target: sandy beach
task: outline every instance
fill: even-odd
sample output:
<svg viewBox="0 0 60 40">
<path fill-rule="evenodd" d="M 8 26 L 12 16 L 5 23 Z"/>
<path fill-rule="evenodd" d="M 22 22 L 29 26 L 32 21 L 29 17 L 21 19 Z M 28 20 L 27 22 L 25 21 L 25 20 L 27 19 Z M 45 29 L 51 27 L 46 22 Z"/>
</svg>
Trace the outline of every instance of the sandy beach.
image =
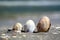
<svg viewBox="0 0 60 40">
<path fill-rule="evenodd" d="M 42 14 L 40 15 L 40 14 L 38 15 L 36 14 L 36 15 L 34 14 L 34 15 L 31 15 L 31 14 L 30 15 L 29 14 L 27 15 L 25 14 L 25 16 L 23 15 L 22 16 L 19 15 L 17 16 L 17 15 L 15 15 L 15 18 L 10 18 L 8 15 L 7 17 L 2 17 L 2 19 L 0 20 L 0 37 L 2 36 L 2 34 L 4 35 L 4 34 L 7 34 L 5 36 L 7 36 L 9 40 L 60 40 L 60 29 L 59 29 L 59 23 L 60 23 L 60 20 L 59 20 L 60 18 L 59 18 L 60 16 L 59 16 L 60 14 L 59 14 L 60 12 L 51 12 L 52 14 Z M 51 19 L 51 24 L 53 25 L 51 27 L 50 29 L 49 32 L 43 33 L 40 32 L 40 33 L 21 33 L 21 34 L 19 34 L 17 33 L 16 36 L 11 36 L 12 34 L 11 33 L 7 33 L 7 30 L 8 28 L 12 28 L 13 24 L 17 22 L 21 22 L 24 26 L 25 23 L 28 19 L 32 19 L 35 23 L 37 25 L 38 21 L 41 17 L 45 15 L 49 17 Z M 58 14 L 55 14 L 55 13 L 58 13 Z M 48 12 L 47 12 L 48 13 Z M 50 13 L 50 12 L 49 13 Z M 34 16 L 35 15 L 35 16 Z M 0 40 L 1 40 L 1 39 Z"/>
</svg>

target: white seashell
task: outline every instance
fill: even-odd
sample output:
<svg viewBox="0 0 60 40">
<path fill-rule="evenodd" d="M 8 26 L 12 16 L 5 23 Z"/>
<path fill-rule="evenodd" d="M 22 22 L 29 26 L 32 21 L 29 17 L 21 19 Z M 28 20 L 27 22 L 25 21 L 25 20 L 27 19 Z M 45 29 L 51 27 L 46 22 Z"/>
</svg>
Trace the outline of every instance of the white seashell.
<svg viewBox="0 0 60 40">
<path fill-rule="evenodd" d="M 2 36 L 1 35 L 0 40 L 8 40 L 8 37 Z"/>
<path fill-rule="evenodd" d="M 60 33 L 54 32 L 51 34 L 58 34 Z"/>
<path fill-rule="evenodd" d="M 28 20 L 24 26 L 24 30 L 26 31 L 33 32 L 34 31 L 36 27 L 35 28 L 35 24 L 33 20 Z"/>
<path fill-rule="evenodd" d="M 18 36 L 12 36 L 12 38 L 16 38 Z"/>
<path fill-rule="evenodd" d="M 22 24 L 20 23 L 16 23 L 15 25 L 14 23 L 13 30 L 17 32 L 21 32 L 22 28 Z"/>
<path fill-rule="evenodd" d="M 7 34 L 2 34 L 0 35 L 5 36 Z"/>
<path fill-rule="evenodd" d="M 49 29 L 51 25 L 50 20 L 47 16 L 45 16 L 41 18 L 41 21 L 40 19 L 37 25 L 37 28 L 38 32 L 47 32 Z"/>
<path fill-rule="evenodd" d="M 26 37 L 26 35 L 21 35 L 24 37 Z"/>
<path fill-rule="evenodd" d="M 60 27 L 56 27 L 56 29 L 60 29 Z"/>
</svg>

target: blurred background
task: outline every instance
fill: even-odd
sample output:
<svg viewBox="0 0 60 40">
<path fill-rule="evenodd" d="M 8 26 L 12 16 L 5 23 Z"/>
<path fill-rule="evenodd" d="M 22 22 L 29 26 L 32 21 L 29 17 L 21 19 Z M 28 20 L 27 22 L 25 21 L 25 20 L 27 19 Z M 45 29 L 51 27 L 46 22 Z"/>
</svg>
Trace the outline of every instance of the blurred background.
<svg viewBox="0 0 60 40">
<path fill-rule="evenodd" d="M 44 16 L 48 16 L 50 18 L 52 25 L 52 26 L 56 26 L 56 27 L 60 26 L 60 0 L 0 0 L 0 28 L 3 27 L 12 27 L 12 25 L 18 22 L 22 23 L 24 25 L 25 24 L 27 20 L 31 19 L 35 22 L 36 26 L 40 18 Z"/>
</svg>

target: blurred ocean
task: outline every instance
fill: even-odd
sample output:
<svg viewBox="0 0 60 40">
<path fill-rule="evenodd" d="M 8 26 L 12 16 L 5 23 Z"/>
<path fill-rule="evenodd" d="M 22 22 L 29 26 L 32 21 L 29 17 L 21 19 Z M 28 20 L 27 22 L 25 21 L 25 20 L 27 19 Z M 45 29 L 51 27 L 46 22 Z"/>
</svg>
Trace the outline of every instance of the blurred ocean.
<svg viewBox="0 0 60 40">
<path fill-rule="evenodd" d="M 27 20 L 31 19 L 35 22 L 36 26 L 40 18 L 44 16 L 48 16 L 50 18 L 52 25 L 53 27 L 53 25 L 56 26 L 60 26 L 59 23 L 60 25 L 60 6 L 14 6 L 8 7 L 10 6 L 6 7 L 8 6 L 0 6 L 0 27 L 4 26 L 8 26 L 9 27 L 13 25 L 14 23 L 19 22 L 20 22 L 24 25 Z"/>
</svg>

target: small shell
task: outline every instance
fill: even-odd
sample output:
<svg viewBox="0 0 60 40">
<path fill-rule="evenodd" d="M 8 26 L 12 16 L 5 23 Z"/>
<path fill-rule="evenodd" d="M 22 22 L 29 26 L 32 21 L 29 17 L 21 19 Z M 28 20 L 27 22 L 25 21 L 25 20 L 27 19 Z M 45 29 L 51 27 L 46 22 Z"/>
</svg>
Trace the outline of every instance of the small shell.
<svg viewBox="0 0 60 40">
<path fill-rule="evenodd" d="M 26 37 L 26 35 L 21 35 L 24 37 Z"/>
<path fill-rule="evenodd" d="M 16 38 L 18 36 L 12 36 L 12 38 Z"/>
<path fill-rule="evenodd" d="M 26 31 L 33 32 L 34 31 L 36 27 L 35 28 L 35 24 L 33 20 L 28 20 L 24 26 L 24 30 Z"/>
<path fill-rule="evenodd" d="M 2 34 L 0 35 L 5 36 L 7 34 Z"/>
<path fill-rule="evenodd" d="M 0 40 L 8 40 L 8 38 L 6 37 L 0 37 Z"/>
<path fill-rule="evenodd" d="M 21 33 L 22 28 L 22 24 L 20 23 L 16 23 L 15 25 L 14 23 L 13 30 L 16 31 L 20 31 Z"/>
<path fill-rule="evenodd" d="M 37 28 L 38 32 L 47 32 L 50 28 L 51 25 L 50 20 L 47 16 L 45 16 L 41 18 L 41 21 L 40 19 L 37 25 Z"/>
</svg>

